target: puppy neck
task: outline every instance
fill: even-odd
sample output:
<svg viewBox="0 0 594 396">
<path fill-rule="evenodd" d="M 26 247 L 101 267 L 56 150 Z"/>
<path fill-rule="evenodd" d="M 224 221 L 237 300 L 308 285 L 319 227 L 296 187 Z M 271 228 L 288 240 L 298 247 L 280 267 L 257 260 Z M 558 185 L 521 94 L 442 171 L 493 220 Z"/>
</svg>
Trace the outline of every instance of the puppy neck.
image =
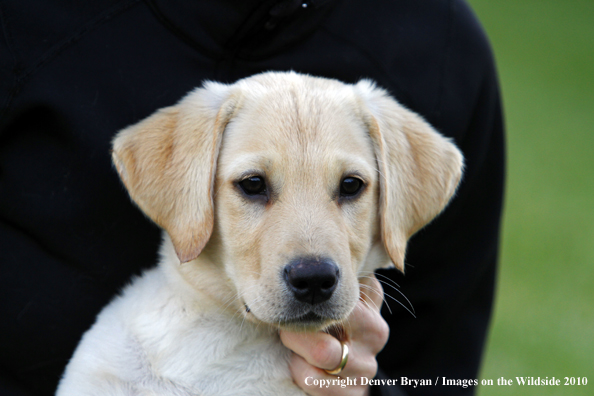
<svg viewBox="0 0 594 396">
<path fill-rule="evenodd" d="M 182 297 L 186 304 L 201 312 L 215 311 L 221 314 L 236 316 L 245 309 L 237 297 L 237 291 L 233 288 L 226 275 L 223 266 L 216 262 L 207 254 L 202 254 L 195 259 L 185 263 L 181 263 L 175 252 L 173 244 L 167 233 L 163 231 L 163 241 L 160 251 L 160 260 L 159 265 L 166 275 L 168 286 L 175 289 L 178 294 Z"/>
</svg>

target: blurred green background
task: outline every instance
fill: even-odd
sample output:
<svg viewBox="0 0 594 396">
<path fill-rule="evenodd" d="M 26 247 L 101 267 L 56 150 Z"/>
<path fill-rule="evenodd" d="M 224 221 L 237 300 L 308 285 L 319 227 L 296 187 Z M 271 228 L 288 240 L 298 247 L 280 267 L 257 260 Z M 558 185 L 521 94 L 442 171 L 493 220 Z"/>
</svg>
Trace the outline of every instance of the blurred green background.
<svg viewBox="0 0 594 396">
<path fill-rule="evenodd" d="M 485 360 L 481 372 L 481 378 L 495 380 L 495 386 L 479 386 L 479 396 L 502 395 L 594 395 L 594 0 L 469 0 L 490 38 L 496 57 L 502 87 L 507 127 L 508 173 L 501 261 L 496 307 Z M 515 385 L 516 376 L 560 378 L 564 384 L 564 377 L 588 377 L 588 386 L 531 387 Z M 513 386 L 497 386 L 496 378 L 514 379 Z"/>
</svg>

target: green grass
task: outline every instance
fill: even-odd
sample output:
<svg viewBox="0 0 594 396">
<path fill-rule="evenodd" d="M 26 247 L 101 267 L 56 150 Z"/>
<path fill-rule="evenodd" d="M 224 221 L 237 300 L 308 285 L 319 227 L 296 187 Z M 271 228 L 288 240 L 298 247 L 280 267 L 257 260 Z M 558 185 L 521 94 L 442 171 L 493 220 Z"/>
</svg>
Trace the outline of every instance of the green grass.
<svg viewBox="0 0 594 396">
<path fill-rule="evenodd" d="M 502 377 L 515 380 L 515 376 L 552 377 L 588 377 L 588 386 L 531 387 L 511 386 L 487 386 L 479 388 L 479 395 L 594 395 L 594 0 L 469 0 L 490 37 L 498 64 L 506 114 L 508 158 L 508 175 L 501 262 L 496 309 L 481 378 L 495 379 Z"/>
</svg>

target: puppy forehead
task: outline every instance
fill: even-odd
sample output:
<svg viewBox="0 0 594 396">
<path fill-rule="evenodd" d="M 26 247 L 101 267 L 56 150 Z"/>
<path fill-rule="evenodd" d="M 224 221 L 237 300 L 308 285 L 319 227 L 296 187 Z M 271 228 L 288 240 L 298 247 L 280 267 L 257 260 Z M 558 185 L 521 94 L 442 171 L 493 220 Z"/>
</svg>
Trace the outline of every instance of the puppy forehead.
<svg viewBox="0 0 594 396">
<path fill-rule="evenodd" d="M 300 171 L 323 168 L 336 171 L 360 171 L 366 173 L 372 173 L 376 166 L 372 142 L 368 132 L 357 112 L 355 101 L 342 98 L 338 101 L 333 95 L 311 92 L 305 95 L 289 91 L 274 92 L 244 101 L 244 105 L 227 127 L 224 134 L 220 166 L 230 171 L 242 169 L 260 169 L 267 171 L 281 163 L 299 164 L 288 168 Z"/>
</svg>

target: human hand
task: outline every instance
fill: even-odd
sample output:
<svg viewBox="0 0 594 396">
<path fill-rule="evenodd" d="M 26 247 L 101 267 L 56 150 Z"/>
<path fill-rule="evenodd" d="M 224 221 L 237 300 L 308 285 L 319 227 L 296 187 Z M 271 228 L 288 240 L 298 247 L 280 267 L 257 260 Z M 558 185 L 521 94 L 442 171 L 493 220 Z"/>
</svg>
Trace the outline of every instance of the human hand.
<svg viewBox="0 0 594 396">
<path fill-rule="evenodd" d="M 325 332 L 309 333 L 280 330 L 281 343 L 294 352 L 290 362 L 290 369 L 295 383 L 307 393 L 313 396 L 345 395 L 360 396 L 369 394 L 369 385 L 361 385 L 361 377 L 373 378 L 377 371 L 376 355 L 382 350 L 388 340 L 389 328 L 379 311 L 383 300 L 383 290 L 378 280 L 372 275 L 361 280 L 360 285 L 361 292 L 359 302 L 340 331 L 334 331 L 332 335 Z M 334 370 L 341 362 L 342 350 L 341 341 L 347 344 L 349 351 L 348 362 L 339 375 L 330 375 L 323 370 Z M 319 387 L 320 381 L 331 381 L 335 380 L 333 385 Z M 347 385 L 343 387 L 336 381 L 340 379 Z M 346 382 L 348 376 L 352 381 Z M 325 385 L 333 382 L 324 382 Z"/>
</svg>

